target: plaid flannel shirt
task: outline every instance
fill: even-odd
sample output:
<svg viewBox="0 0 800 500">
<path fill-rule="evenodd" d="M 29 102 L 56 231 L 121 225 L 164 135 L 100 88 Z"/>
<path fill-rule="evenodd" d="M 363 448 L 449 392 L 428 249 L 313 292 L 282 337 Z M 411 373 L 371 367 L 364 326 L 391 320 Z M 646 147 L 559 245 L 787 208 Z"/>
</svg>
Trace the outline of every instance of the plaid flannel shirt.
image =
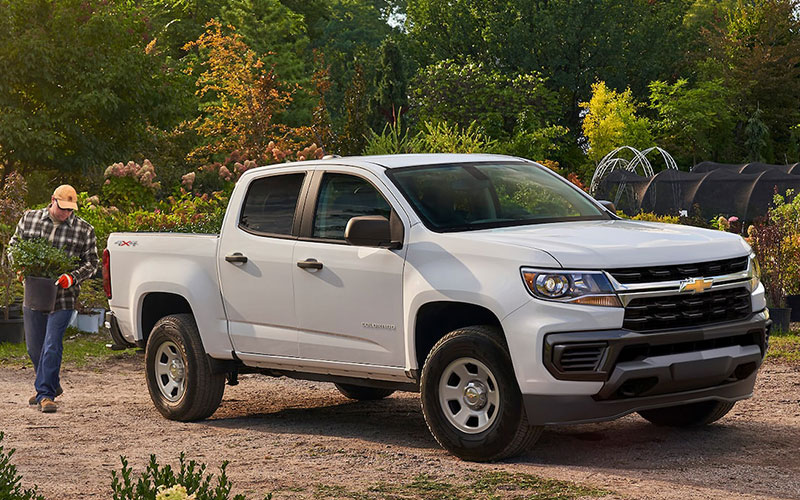
<svg viewBox="0 0 800 500">
<path fill-rule="evenodd" d="M 80 290 L 79 283 L 93 276 L 97 272 L 99 262 L 96 246 L 96 239 L 93 227 L 89 223 L 73 214 L 57 227 L 51 243 L 71 256 L 79 257 L 79 267 L 69 273 L 76 283 L 71 287 L 66 289 L 59 288 L 54 310 L 74 309 Z M 8 246 L 12 246 L 19 240 L 25 240 L 37 238 L 44 238 L 49 240 L 54 226 L 47 207 L 40 210 L 29 210 L 24 213 Z"/>
</svg>

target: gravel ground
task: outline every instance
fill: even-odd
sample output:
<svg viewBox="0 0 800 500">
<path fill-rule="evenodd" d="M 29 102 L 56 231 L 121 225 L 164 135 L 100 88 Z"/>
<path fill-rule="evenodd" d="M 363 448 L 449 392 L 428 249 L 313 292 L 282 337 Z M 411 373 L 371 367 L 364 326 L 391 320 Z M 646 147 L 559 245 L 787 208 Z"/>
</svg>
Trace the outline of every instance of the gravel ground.
<svg viewBox="0 0 800 500">
<path fill-rule="evenodd" d="M 257 499 L 272 491 L 275 498 L 314 498 L 337 491 L 366 492 L 378 482 L 402 486 L 421 474 L 452 484 L 467 484 L 476 473 L 490 471 L 521 472 L 613 491 L 611 498 L 800 498 L 800 367 L 768 362 L 760 372 L 754 398 L 739 403 L 726 418 L 707 428 L 684 430 L 660 429 L 633 415 L 608 423 L 548 428 L 530 453 L 500 464 L 475 464 L 461 461 L 442 450 L 427 431 L 416 394 L 398 393 L 380 402 L 353 402 L 340 395 L 332 385 L 252 375 L 242 376 L 240 385 L 227 388 L 221 408 L 208 420 L 197 423 L 171 422 L 160 417 L 149 400 L 140 356 L 135 359 L 107 362 L 84 370 L 65 369 L 62 376 L 65 393 L 59 400 L 59 413 L 47 415 L 26 404 L 32 392 L 32 369 L 0 367 L 0 430 L 5 432 L 4 446 L 18 449 L 13 458 L 27 488 L 35 484 L 48 500 L 110 499 L 110 470 L 120 468 L 119 456 L 124 454 L 137 472 L 142 470 L 153 452 L 161 463 L 175 464 L 182 450 L 188 458 L 207 463 L 214 473 L 223 460 L 229 460 L 228 474 L 235 491 Z"/>
</svg>

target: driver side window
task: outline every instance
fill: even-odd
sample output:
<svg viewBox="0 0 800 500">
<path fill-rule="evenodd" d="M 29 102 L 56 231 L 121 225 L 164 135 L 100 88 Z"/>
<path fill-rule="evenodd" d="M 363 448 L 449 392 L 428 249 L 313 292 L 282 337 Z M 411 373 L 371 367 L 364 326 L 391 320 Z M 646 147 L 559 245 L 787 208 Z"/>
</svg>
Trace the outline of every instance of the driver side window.
<svg viewBox="0 0 800 500">
<path fill-rule="evenodd" d="M 371 215 L 379 215 L 390 219 L 391 207 L 374 186 L 364 179 L 353 175 L 333 173 L 326 173 L 323 178 L 315 211 L 313 229 L 313 237 L 327 239 L 344 240 L 344 234 L 347 223 L 352 217 Z"/>
</svg>

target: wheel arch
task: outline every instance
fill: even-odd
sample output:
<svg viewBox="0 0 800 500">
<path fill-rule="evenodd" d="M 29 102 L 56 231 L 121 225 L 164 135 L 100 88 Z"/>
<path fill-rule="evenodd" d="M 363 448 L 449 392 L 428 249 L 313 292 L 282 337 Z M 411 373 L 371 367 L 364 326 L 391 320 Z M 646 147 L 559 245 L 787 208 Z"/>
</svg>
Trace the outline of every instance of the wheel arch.
<svg viewBox="0 0 800 500">
<path fill-rule="evenodd" d="M 174 314 L 191 314 L 194 318 L 194 313 L 191 306 L 186 298 L 179 294 L 170 292 L 148 292 L 142 298 L 141 306 L 139 312 L 139 321 L 141 334 L 141 340 L 137 341 L 143 349 L 146 346 L 148 338 L 153 328 L 160 319 L 166 316 Z"/>
<path fill-rule="evenodd" d="M 505 338 L 500 320 L 494 312 L 484 306 L 468 302 L 444 301 L 433 301 L 424 304 L 418 309 L 415 318 L 413 333 L 414 337 L 413 350 L 417 380 L 428 355 L 435 344 L 448 333 L 459 328 L 476 325 L 489 325 L 497 327 L 502 336 L 501 340 L 505 343 Z"/>
</svg>

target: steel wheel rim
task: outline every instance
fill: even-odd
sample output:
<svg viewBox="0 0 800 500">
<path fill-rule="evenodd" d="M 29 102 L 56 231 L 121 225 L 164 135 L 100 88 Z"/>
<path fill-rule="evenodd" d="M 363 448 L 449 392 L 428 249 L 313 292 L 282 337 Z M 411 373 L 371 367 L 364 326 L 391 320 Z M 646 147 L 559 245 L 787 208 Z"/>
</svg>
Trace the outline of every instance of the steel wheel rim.
<svg viewBox="0 0 800 500">
<path fill-rule="evenodd" d="M 185 392 L 186 372 L 184 359 L 178 346 L 174 342 L 168 341 L 161 344 L 156 352 L 154 368 L 154 372 L 157 385 L 160 392 L 163 397 L 170 402 L 175 402 L 181 399 Z"/>
<path fill-rule="evenodd" d="M 483 363 L 473 358 L 458 358 L 449 364 L 442 373 L 440 378 L 438 395 L 441 409 L 447 419 L 457 430 L 469 434 L 475 434 L 483 432 L 490 428 L 497 418 L 500 402 L 500 393 L 496 378 L 490 369 Z"/>
</svg>

